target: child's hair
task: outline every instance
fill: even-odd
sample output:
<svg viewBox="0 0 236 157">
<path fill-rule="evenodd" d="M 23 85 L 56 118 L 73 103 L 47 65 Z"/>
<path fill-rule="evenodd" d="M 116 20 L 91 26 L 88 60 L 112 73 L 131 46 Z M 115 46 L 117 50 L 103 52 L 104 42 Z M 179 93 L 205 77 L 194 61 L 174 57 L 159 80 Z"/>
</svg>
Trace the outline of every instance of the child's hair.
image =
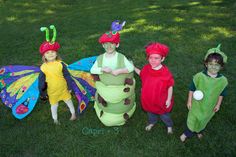
<svg viewBox="0 0 236 157">
<path fill-rule="evenodd" d="M 43 64 L 44 63 L 48 62 L 44 55 L 42 57 Z M 56 59 L 57 60 L 62 60 L 60 56 L 57 54 Z"/>
<path fill-rule="evenodd" d="M 205 64 L 212 61 L 212 60 L 216 60 L 217 63 L 221 65 L 222 68 L 224 65 L 223 58 L 220 54 L 216 53 L 211 53 L 213 54 L 209 54 L 205 60 L 204 62 Z"/>
</svg>

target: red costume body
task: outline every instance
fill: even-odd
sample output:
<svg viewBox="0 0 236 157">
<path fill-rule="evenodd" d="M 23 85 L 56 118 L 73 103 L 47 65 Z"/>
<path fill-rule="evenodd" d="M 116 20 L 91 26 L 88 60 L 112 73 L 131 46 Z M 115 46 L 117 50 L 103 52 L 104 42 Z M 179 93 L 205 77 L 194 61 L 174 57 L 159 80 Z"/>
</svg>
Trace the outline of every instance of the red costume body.
<svg viewBox="0 0 236 157">
<path fill-rule="evenodd" d="M 156 114 L 163 114 L 167 113 L 171 111 L 173 106 L 173 97 L 172 97 L 170 106 L 166 109 L 166 102 L 168 95 L 168 88 L 174 85 L 174 80 L 172 75 L 168 68 L 164 65 L 161 69 L 157 70 L 152 69 L 151 65 L 147 63 L 143 68 L 140 73 L 140 75 L 142 83 L 141 96 L 141 100 L 142 106 L 145 111 L 150 112 Z"/>
</svg>

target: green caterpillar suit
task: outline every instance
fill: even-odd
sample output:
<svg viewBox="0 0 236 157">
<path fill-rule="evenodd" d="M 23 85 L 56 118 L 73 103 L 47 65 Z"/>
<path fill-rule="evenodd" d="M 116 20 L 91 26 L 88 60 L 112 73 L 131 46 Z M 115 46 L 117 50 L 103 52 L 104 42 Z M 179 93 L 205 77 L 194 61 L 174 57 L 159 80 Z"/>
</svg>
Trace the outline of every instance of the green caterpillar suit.
<svg viewBox="0 0 236 157">
<path fill-rule="evenodd" d="M 135 99 L 135 81 L 133 76 L 133 72 L 126 74 L 122 74 L 115 76 L 111 74 L 103 73 L 104 74 L 99 74 L 99 81 L 96 81 L 95 86 L 97 90 L 95 98 L 95 102 L 94 107 L 97 115 L 100 120 L 104 125 L 109 126 L 119 126 L 125 124 L 125 123 L 133 114 L 136 108 Z M 124 59 L 124 55 L 118 53 L 117 69 L 124 68 L 125 68 Z M 97 59 L 98 67 L 102 67 L 103 59 L 103 55 L 100 55 Z"/>
</svg>

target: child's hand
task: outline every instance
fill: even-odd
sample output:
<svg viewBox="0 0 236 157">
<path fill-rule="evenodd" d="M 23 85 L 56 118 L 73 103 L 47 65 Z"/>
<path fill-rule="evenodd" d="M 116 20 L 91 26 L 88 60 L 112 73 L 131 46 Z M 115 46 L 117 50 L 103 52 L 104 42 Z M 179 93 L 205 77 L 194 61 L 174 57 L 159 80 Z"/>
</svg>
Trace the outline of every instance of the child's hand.
<svg viewBox="0 0 236 157">
<path fill-rule="evenodd" d="M 213 111 L 216 112 L 218 112 L 220 110 L 220 106 L 218 105 L 215 106 Z"/>
<path fill-rule="evenodd" d="M 115 76 L 119 75 L 120 74 L 120 70 L 118 69 L 116 70 L 112 70 L 111 74 Z"/>
<path fill-rule="evenodd" d="M 112 72 L 112 69 L 108 67 L 103 67 L 102 70 L 103 72 L 110 73 Z"/>
<path fill-rule="evenodd" d="M 166 103 L 166 108 L 170 108 L 169 107 L 171 103 L 171 100 L 167 100 Z"/>
<path fill-rule="evenodd" d="M 187 104 L 187 108 L 190 110 L 192 106 L 192 105 L 193 104 L 188 102 Z"/>
</svg>

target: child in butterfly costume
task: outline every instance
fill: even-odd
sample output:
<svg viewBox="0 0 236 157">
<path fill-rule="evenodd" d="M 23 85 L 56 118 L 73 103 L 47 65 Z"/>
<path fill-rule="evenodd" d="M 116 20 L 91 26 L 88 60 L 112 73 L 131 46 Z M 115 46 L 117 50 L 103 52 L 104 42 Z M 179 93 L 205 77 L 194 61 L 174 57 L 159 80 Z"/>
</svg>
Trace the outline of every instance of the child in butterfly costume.
<svg viewBox="0 0 236 157">
<path fill-rule="evenodd" d="M 135 94 L 134 90 L 135 86 L 135 81 L 133 77 L 134 65 L 122 54 L 117 52 L 115 49 L 119 47 L 120 39 L 120 35 L 118 31 L 121 29 L 125 22 L 121 24 L 117 21 L 112 22 L 112 31 L 103 34 L 99 39 L 99 44 L 100 42 L 105 50 L 105 53 L 99 56 L 91 69 L 91 74 L 97 74 L 98 76 L 95 86 L 97 90 L 94 108 L 98 117 L 103 124 L 107 126 L 117 126 L 124 125 L 127 120 L 132 116 L 134 112 L 136 107 L 135 100 Z"/>
<path fill-rule="evenodd" d="M 57 54 L 57 52 L 60 46 L 56 41 L 55 43 L 56 35 L 56 29 L 52 24 L 50 27 L 54 32 L 52 41 L 49 43 L 49 31 L 46 27 L 42 27 L 40 31 L 46 31 L 46 41 L 40 47 L 40 52 L 43 56 L 44 64 L 40 67 L 16 65 L 12 66 L 5 66 L 0 68 L 0 96 L 3 103 L 7 106 L 12 109 L 12 113 L 16 118 L 21 119 L 25 117 L 30 114 L 34 107 L 37 102 L 39 95 L 43 98 L 47 98 L 46 86 L 49 97 L 49 101 L 52 106 L 52 112 L 53 118 L 55 123 L 59 123 L 57 119 L 57 102 L 61 100 L 65 100 L 68 105 L 72 114 L 71 119 L 72 121 L 76 118 L 75 114 L 75 110 L 73 104 L 71 100 L 71 96 L 70 92 L 74 93 L 77 99 L 79 104 L 78 109 L 79 114 L 83 112 L 86 108 L 89 102 L 94 99 L 95 91 L 93 78 L 88 72 L 95 61 L 96 57 L 92 57 L 83 59 L 76 62 L 68 66 L 61 62 Z"/>
</svg>

